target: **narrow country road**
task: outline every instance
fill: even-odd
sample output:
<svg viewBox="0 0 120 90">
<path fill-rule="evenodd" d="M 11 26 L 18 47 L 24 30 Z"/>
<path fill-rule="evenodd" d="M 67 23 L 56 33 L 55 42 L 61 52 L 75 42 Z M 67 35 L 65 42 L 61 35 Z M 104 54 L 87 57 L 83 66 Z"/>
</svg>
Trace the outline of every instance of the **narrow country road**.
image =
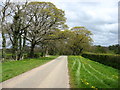
<svg viewBox="0 0 120 90">
<path fill-rule="evenodd" d="M 59 56 L 59 57 L 49 62 L 48 63 L 33 69 L 27 72 L 13 78 L 3 82 L 2 84 L 2 88 L 69 88 L 69 78 L 68 73 L 67 60 L 67 56 Z"/>
</svg>

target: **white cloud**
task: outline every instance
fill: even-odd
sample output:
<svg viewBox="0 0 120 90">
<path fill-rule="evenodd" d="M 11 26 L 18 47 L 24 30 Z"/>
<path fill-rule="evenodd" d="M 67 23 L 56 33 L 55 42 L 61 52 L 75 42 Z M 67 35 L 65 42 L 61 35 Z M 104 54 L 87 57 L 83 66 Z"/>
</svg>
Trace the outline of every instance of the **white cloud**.
<svg viewBox="0 0 120 90">
<path fill-rule="evenodd" d="M 70 3 L 63 3 L 67 6 L 65 8 L 65 5 L 63 10 L 65 10 L 67 19 L 67 23 L 70 27 L 79 26 L 81 25 L 86 27 L 87 29 L 91 30 L 94 35 L 93 37 L 94 41 L 94 44 L 98 44 L 106 46 L 118 43 L 118 7 L 117 2 L 112 3 L 108 4 L 108 2 L 99 2 L 101 3 L 95 2 L 88 2 L 80 3 L 82 2 L 76 3 L 72 3 L 68 2 Z"/>
</svg>

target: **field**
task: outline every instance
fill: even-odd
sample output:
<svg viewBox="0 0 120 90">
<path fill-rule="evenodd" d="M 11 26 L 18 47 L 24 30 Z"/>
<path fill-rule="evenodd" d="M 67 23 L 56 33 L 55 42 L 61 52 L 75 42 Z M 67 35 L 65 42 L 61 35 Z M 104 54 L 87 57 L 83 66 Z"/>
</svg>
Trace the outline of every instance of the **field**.
<svg viewBox="0 0 120 90">
<path fill-rule="evenodd" d="M 18 75 L 32 69 L 46 63 L 51 60 L 55 59 L 57 56 L 52 56 L 48 57 L 45 57 L 33 59 L 26 59 L 19 61 L 10 61 L 2 63 L 2 81 L 4 81 L 8 79 Z"/>
<path fill-rule="evenodd" d="M 118 88 L 118 72 L 119 70 L 99 63 L 86 58 L 84 58 L 80 56 L 69 56 L 68 59 L 68 64 L 70 79 L 70 84 L 71 88 Z"/>
</svg>

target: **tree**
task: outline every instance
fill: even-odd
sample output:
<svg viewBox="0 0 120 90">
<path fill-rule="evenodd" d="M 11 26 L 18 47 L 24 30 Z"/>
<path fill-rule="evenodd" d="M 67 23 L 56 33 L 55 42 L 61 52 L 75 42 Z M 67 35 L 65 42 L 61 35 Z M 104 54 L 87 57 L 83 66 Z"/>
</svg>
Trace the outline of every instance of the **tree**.
<svg viewBox="0 0 120 90">
<path fill-rule="evenodd" d="M 69 30 L 65 30 L 63 31 L 59 30 L 53 33 L 53 34 L 48 37 L 49 38 L 51 39 L 47 39 L 49 40 L 45 43 L 48 45 L 48 53 L 52 55 L 57 55 L 55 54 L 59 55 L 58 54 L 60 55 L 67 54 L 66 52 L 67 48 L 66 44 L 67 45 L 66 43 L 69 35 Z M 48 41 L 49 41 L 49 42 L 48 43 Z"/>
<path fill-rule="evenodd" d="M 32 17 L 29 18 L 27 17 L 28 13 L 26 9 L 27 2 L 23 3 L 25 4 L 12 3 L 12 5 L 10 7 L 12 12 L 11 17 L 11 21 L 13 21 L 9 23 L 8 26 L 7 32 L 8 32 L 10 40 L 11 40 L 12 45 L 12 49 L 13 59 L 15 60 L 19 60 L 23 59 L 23 57 L 26 41 L 27 29 L 30 25 L 30 21 L 33 19 L 31 19 Z"/>
<path fill-rule="evenodd" d="M 2 34 L 2 58 L 3 62 L 6 56 L 6 38 L 5 34 L 6 32 L 5 28 L 7 20 L 7 18 L 10 14 L 11 12 L 7 9 L 9 9 L 10 1 L 8 0 L 6 0 L 5 3 L 4 2 L 2 6 L 1 4 L 0 17 L 0 27 Z"/>
<path fill-rule="evenodd" d="M 108 47 L 103 46 L 99 45 L 95 45 L 92 47 L 94 47 L 93 51 L 96 53 L 108 53 Z"/>
<path fill-rule="evenodd" d="M 27 7 L 31 16 L 32 14 L 33 16 L 31 23 L 31 26 L 30 26 L 28 31 L 27 38 L 26 38 L 30 43 L 31 44 L 30 57 L 34 57 L 34 50 L 35 46 L 43 42 L 44 42 L 46 37 L 51 34 L 51 31 L 55 31 L 58 28 L 59 29 L 63 27 L 65 23 L 66 19 L 64 16 L 64 14 L 65 16 L 64 11 L 60 10 L 61 9 L 56 8 L 56 6 L 49 2 L 30 2 Z"/>
<path fill-rule="evenodd" d="M 84 27 L 74 27 L 70 30 L 72 31 L 71 36 L 68 41 L 69 46 L 72 51 L 72 54 L 75 55 L 80 55 L 78 54 L 82 53 L 82 51 L 89 47 L 91 44 L 92 40 L 90 36 L 91 35 L 93 34 Z"/>
<path fill-rule="evenodd" d="M 120 45 L 118 44 L 114 45 L 112 45 L 108 47 L 110 51 L 112 51 L 117 54 L 120 54 Z"/>
<path fill-rule="evenodd" d="M 70 30 L 66 30 L 58 32 L 56 34 L 55 33 L 53 37 L 61 37 L 61 39 L 57 39 L 50 42 L 49 43 L 51 43 L 47 46 L 49 46 L 48 52 L 49 50 L 49 54 L 56 55 L 54 54 L 63 55 L 78 55 L 82 53 L 82 51 L 83 51 L 87 50 L 90 46 L 92 42 L 92 40 L 90 36 L 91 35 L 93 34 L 84 27 L 75 27 Z M 46 43 L 48 44 L 48 42 Z"/>
</svg>

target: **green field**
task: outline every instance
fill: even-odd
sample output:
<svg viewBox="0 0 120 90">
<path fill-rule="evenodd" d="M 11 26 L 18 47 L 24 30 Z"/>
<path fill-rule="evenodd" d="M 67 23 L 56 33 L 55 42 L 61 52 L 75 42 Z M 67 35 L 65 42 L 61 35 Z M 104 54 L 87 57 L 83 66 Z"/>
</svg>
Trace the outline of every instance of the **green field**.
<svg viewBox="0 0 120 90">
<path fill-rule="evenodd" d="M 69 56 L 68 59 L 68 64 L 70 79 L 70 84 L 71 88 L 118 88 L 118 72 L 119 70 L 113 68 L 99 63 L 86 58 L 84 58 L 80 56 Z"/>
<path fill-rule="evenodd" d="M 2 63 L 2 81 L 4 81 L 8 79 L 18 75 L 32 69 L 46 63 L 49 61 L 54 59 L 58 57 L 56 56 L 51 56 L 49 57 L 45 57 L 33 59 L 26 59 L 19 61 L 10 61 Z"/>
</svg>

